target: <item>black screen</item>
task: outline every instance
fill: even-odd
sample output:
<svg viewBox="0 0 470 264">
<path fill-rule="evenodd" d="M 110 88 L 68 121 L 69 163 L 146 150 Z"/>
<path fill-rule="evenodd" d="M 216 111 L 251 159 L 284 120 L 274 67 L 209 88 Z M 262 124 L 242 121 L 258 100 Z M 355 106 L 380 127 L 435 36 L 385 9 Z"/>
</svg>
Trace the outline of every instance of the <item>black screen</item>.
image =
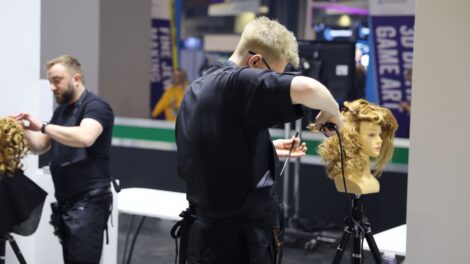
<svg viewBox="0 0 470 264">
<path fill-rule="evenodd" d="M 355 48 L 354 42 L 328 42 L 306 41 L 299 41 L 300 70 L 303 75 L 311 77 L 323 83 L 331 92 L 340 105 L 347 100 L 353 100 L 357 98 L 356 83 Z"/>
</svg>

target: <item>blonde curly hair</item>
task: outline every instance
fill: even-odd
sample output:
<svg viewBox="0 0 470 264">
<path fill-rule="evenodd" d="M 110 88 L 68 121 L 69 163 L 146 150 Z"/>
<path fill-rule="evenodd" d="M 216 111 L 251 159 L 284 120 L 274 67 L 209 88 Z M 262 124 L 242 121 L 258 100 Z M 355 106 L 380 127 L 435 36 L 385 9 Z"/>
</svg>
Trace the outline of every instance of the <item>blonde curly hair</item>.
<svg viewBox="0 0 470 264">
<path fill-rule="evenodd" d="M 27 154 L 28 150 L 27 144 L 22 126 L 14 119 L 9 117 L 0 118 L 0 175 L 5 175 L 12 176 L 16 170 L 22 168 L 21 159 Z"/>
<path fill-rule="evenodd" d="M 259 50 L 264 52 L 267 57 L 272 60 L 284 60 L 296 67 L 299 65 L 298 45 L 295 37 L 292 32 L 276 21 L 268 19 L 267 17 L 262 16 L 247 24 L 244 29 L 237 47 L 236 51 L 238 55 L 242 56 L 250 50 L 258 51 Z"/>
<path fill-rule="evenodd" d="M 345 109 L 341 112 L 344 120 L 344 126 L 340 131 L 344 154 L 344 167 L 345 174 L 354 177 L 362 176 L 362 172 L 365 170 L 369 163 L 368 161 L 369 157 L 362 152 L 362 147 L 359 143 L 359 129 L 362 121 L 371 122 L 380 126 L 382 130 L 380 137 L 382 140 L 381 151 L 378 157 L 374 159 L 375 163 L 372 169 L 374 177 L 379 177 L 387 163 L 391 160 L 394 150 L 393 142 L 398 125 L 395 118 L 390 110 L 362 99 L 344 103 Z M 331 136 L 319 145 L 318 152 L 326 164 L 327 175 L 332 179 L 341 174 L 341 165 L 339 141 L 337 136 Z"/>
</svg>

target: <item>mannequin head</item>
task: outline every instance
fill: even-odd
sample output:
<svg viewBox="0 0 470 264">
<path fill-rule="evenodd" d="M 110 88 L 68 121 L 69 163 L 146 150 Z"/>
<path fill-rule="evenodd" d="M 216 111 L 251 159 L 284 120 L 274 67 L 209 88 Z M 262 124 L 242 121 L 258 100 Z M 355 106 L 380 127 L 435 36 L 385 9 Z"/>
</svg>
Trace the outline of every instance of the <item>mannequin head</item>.
<svg viewBox="0 0 470 264">
<path fill-rule="evenodd" d="M 27 144 L 22 126 L 13 118 L 6 117 L 4 118 L 0 118 L 0 175 L 7 175 L 12 176 L 16 170 L 22 168 L 21 159 L 27 154 Z"/>
<path fill-rule="evenodd" d="M 373 168 L 373 176 L 378 177 L 392 157 L 393 153 L 393 146 L 394 134 L 398 127 L 397 121 L 389 109 L 370 103 L 362 98 L 354 101 L 344 103 L 345 108 L 342 113 L 344 120 L 344 126 L 340 131 L 344 153 L 345 174 L 354 177 L 363 175 L 363 172 L 369 169 L 371 159 L 375 162 Z M 326 165 L 328 176 L 331 178 L 341 175 L 341 165 L 339 141 L 337 136 L 331 136 L 320 145 L 318 150 Z"/>
</svg>

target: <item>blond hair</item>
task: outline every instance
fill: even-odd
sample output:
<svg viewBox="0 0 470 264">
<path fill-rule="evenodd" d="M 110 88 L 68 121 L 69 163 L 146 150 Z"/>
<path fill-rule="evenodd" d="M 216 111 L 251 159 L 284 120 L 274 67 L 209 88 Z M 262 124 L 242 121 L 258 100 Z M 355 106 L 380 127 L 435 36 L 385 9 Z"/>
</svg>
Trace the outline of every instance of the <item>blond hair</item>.
<svg viewBox="0 0 470 264">
<path fill-rule="evenodd" d="M 69 71 L 70 75 L 75 75 L 73 74 L 79 73 L 81 76 L 82 83 L 84 79 L 84 77 L 81 65 L 79 61 L 74 57 L 70 55 L 62 55 L 60 56 L 55 58 L 51 60 L 46 63 L 46 70 L 48 70 L 52 67 L 57 64 L 61 64 Z"/>
<path fill-rule="evenodd" d="M 344 102 L 345 109 L 342 113 L 344 121 L 344 126 L 340 131 L 341 138 L 344 152 L 344 168 L 346 176 L 357 176 L 358 172 L 361 176 L 367 165 L 369 157 L 362 152 L 362 147 L 359 143 L 360 123 L 364 121 L 379 125 L 382 130 L 380 137 L 382 140 L 381 151 L 379 155 L 375 160 L 375 164 L 372 169 L 374 177 L 379 177 L 387 163 L 391 160 L 394 150 L 393 142 L 395 133 L 398 127 L 397 121 L 389 109 L 370 103 L 363 99 L 359 99 L 352 102 Z M 319 145 L 318 152 L 326 164 L 327 174 L 331 178 L 341 175 L 341 165 L 339 141 L 337 136 L 331 136 Z"/>
<path fill-rule="evenodd" d="M 299 65 L 298 46 L 295 36 L 282 25 L 276 21 L 264 17 L 260 17 L 247 24 L 241 36 L 240 42 L 238 44 L 236 51 L 239 56 L 243 56 L 248 53 L 248 51 L 252 50 L 256 52 L 262 51 L 267 58 L 278 61 L 279 60 L 285 60 L 296 67 Z"/>
<path fill-rule="evenodd" d="M 12 176 L 16 170 L 22 168 L 21 160 L 26 154 L 28 150 L 27 144 L 22 126 L 13 118 L 5 117 L 7 118 L 0 118 L 0 175 L 6 174 Z"/>
</svg>

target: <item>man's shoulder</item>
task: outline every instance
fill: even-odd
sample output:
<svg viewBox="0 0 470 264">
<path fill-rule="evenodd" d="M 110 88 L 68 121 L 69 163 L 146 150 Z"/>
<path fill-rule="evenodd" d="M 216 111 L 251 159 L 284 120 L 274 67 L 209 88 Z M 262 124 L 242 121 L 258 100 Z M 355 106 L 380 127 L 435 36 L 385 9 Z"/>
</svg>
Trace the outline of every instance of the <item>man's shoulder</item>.
<svg viewBox="0 0 470 264">
<path fill-rule="evenodd" d="M 92 92 L 87 92 L 87 93 L 83 101 L 83 103 L 87 105 L 102 106 L 109 107 L 111 108 L 110 104 L 103 98 L 102 97 L 97 95 Z"/>
<path fill-rule="evenodd" d="M 226 61 L 218 62 L 214 62 L 207 72 L 202 76 L 200 77 L 209 76 L 214 76 L 214 74 L 221 74 L 219 73 L 225 74 L 229 74 L 237 72 L 243 68 L 234 63 L 229 60 Z"/>
<path fill-rule="evenodd" d="M 83 107 L 81 111 L 80 111 L 83 115 L 83 117 L 92 118 L 98 120 L 103 126 L 107 126 L 107 124 L 113 124 L 114 114 L 112 107 L 101 97 L 91 92 L 87 92 L 87 93 L 83 101 Z"/>
<path fill-rule="evenodd" d="M 86 93 L 86 94 L 84 98 L 84 102 L 88 102 L 96 100 L 98 100 L 106 103 L 106 101 L 100 96 L 95 94 L 95 93 L 89 91 L 87 92 Z"/>
</svg>

